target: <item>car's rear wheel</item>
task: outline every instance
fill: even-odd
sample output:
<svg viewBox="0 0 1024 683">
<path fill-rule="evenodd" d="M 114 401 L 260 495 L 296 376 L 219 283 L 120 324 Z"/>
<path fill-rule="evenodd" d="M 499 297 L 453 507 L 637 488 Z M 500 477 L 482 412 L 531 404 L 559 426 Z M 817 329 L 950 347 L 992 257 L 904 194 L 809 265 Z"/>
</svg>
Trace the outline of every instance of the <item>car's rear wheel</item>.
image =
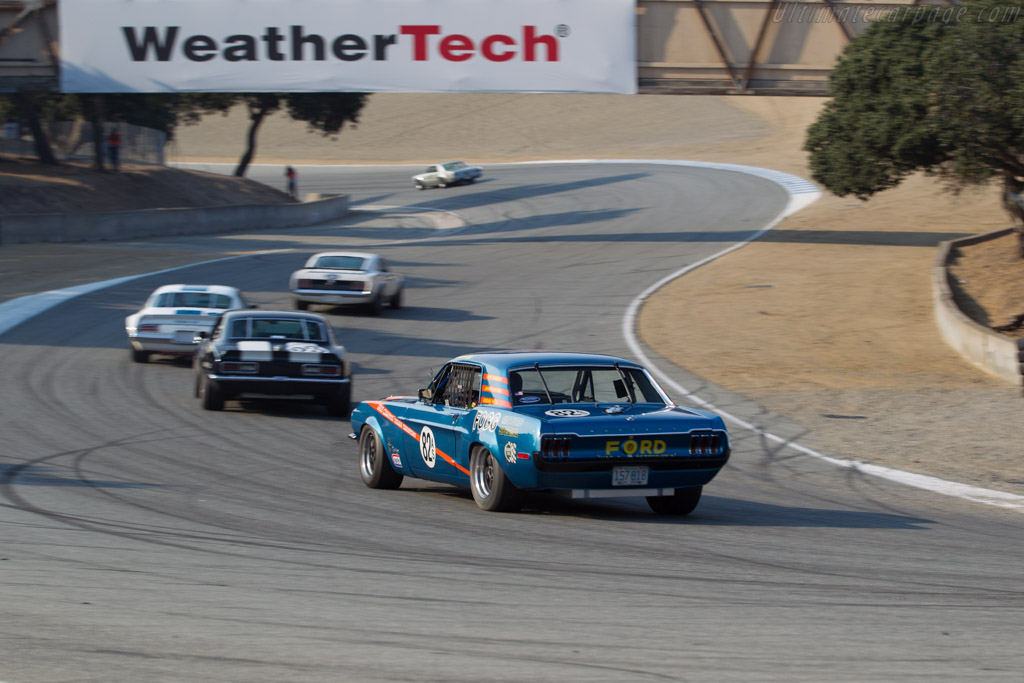
<svg viewBox="0 0 1024 683">
<path fill-rule="evenodd" d="M 375 489 L 398 489 L 405 476 L 394 470 L 383 447 L 380 438 L 372 427 L 364 426 L 360 434 L 359 444 L 360 462 L 360 475 L 365 485 Z"/>
<path fill-rule="evenodd" d="M 133 349 L 131 351 L 132 360 L 137 363 L 147 363 L 149 359 L 150 353 L 146 351 Z"/>
<path fill-rule="evenodd" d="M 304 311 L 309 309 L 309 302 L 300 300 L 295 300 L 295 309 Z"/>
<path fill-rule="evenodd" d="M 492 453 L 486 447 L 478 446 L 472 452 L 470 458 L 470 484 L 473 497 L 478 507 L 486 511 L 514 511 L 519 509 L 523 502 L 523 493 L 509 481 Z"/>
<path fill-rule="evenodd" d="M 390 301 L 390 305 L 392 309 L 401 309 L 403 302 L 403 291 L 400 287 L 392 297 Z"/>
<path fill-rule="evenodd" d="M 199 397 L 201 402 L 201 406 L 206 410 L 217 411 L 223 410 L 225 399 L 223 393 L 217 388 L 213 384 L 209 378 L 205 374 L 201 376 L 199 383 Z"/>
<path fill-rule="evenodd" d="M 438 187 L 441 188 L 446 188 L 448 185 L 447 181 L 443 180 L 444 179 L 439 179 L 438 182 Z"/>
<path fill-rule="evenodd" d="M 676 489 L 674 495 L 668 496 L 651 496 L 646 498 L 650 507 L 655 513 L 665 515 L 687 515 L 695 509 L 701 497 L 702 491 L 702 485 L 680 489 Z"/>
<path fill-rule="evenodd" d="M 325 403 L 327 414 L 334 417 L 348 417 L 351 406 L 351 384 L 345 386 Z"/>
<path fill-rule="evenodd" d="M 383 295 L 382 293 L 378 293 L 371 301 L 366 304 L 366 310 L 368 314 L 376 316 L 380 314 L 384 306 Z"/>
</svg>

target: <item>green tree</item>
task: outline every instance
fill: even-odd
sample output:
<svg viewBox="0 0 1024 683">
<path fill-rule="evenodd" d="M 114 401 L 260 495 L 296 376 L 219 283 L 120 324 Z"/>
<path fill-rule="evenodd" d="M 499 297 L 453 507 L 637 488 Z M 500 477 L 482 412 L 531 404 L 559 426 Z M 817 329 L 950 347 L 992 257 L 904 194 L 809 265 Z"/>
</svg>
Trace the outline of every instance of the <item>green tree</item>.
<svg viewBox="0 0 1024 683">
<path fill-rule="evenodd" d="M 1024 189 L 1024 0 L 1000 2 L 969 0 L 947 12 L 923 13 L 912 7 L 897 10 L 898 14 L 878 19 L 846 48 L 830 78 L 831 100 L 808 130 L 804 149 L 809 152 L 812 177 L 835 195 L 864 198 L 897 185 L 908 175 L 921 171 L 945 179 L 953 191 L 999 179 L 1009 199 Z M 1005 205 L 1018 225 L 1024 225 L 1024 208 L 1010 200 Z"/>
<path fill-rule="evenodd" d="M 259 129 L 266 117 L 285 107 L 287 113 L 293 119 L 307 122 L 309 130 L 319 132 L 325 136 L 332 136 L 340 132 L 346 122 L 357 125 L 359 114 L 367 99 L 367 93 L 335 93 L 245 94 L 238 97 L 247 109 L 249 121 L 246 137 L 246 148 L 234 172 L 235 176 L 242 177 L 255 156 Z"/>
</svg>

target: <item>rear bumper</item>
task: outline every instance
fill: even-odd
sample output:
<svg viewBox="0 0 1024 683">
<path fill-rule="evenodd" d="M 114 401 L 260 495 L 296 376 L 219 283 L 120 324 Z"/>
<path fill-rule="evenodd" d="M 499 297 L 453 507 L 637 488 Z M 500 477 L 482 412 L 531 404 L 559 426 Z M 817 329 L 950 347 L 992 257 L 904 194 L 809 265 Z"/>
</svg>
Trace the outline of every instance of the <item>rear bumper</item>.
<svg viewBox="0 0 1024 683">
<path fill-rule="evenodd" d="M 527 490 L 547 490 L 572 493 L 573 497 L 611 497 L 667 495 L 656 491 L 706 485 L 713 479 L 728 461 L 731 452 L 727 449 L 723 454 L 712 456 L 698 456 L 666 459 L 650 458 L 614 458 L 595 460 L 544 461 L 537 457 L 532 458 L 533 466 L 512 466 L 505 471 L 514 485 Z M 648 466 L 647 482 L 639 486 L 613 486 L 612 471 L 615 466 Z"/>
<path fill-rule="evenodd" d="M 656 491 L 706 485 L 717 475 L 721 467 L 703 469 L 650 471 L 647 483 L 641 486 L 613 486 L 611 472 L 538 473 L 535 485 L 527 488 L 558 491 L 572 491 L 572 497 L 613 497 L 667 495 Z"/>
<path fill-rule="evenodd" d="M 373 301 L 376 295 L 374 291 L 343 291 L 325 290 L 296 289 L 290 291 L 297 300 L 314 303 L 344 305 L 369 303 Z"/>
<path fill-rule="evenodd" d="M 128 335 L 129 343 L 134 350 L 174 355 L 193 355 L 198 345 L 195 341 L 183 342 L 176 342 L 172 335 L 160 335 L 156 336 L 142 335 Z"/>
<path fill-rule="evenodd" d="M 580 489 L 560 490 L 559 493 L 566 495 L 573 499 L 588 499 L 649 496 L 670 496 L 674 495 L 676 488 L 627 488 L 626 487 L 611 489 Z"/>
<path fill-rule="evenodd" d="M 214 386 L 223 393 L 229 395 L 293 396 L 302 395 L 325 399 L 350 390 L 351 378 L 332 379 L 320 378 L 270 377 L 225 375 L 207 375 Z"/>
</svg>

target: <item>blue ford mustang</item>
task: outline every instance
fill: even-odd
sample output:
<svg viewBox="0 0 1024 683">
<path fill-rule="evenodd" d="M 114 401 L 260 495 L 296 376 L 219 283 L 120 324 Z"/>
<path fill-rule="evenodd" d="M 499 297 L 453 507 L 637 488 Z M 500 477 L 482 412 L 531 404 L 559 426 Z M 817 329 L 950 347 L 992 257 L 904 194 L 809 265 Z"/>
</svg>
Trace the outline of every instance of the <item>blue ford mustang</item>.
<svg viewBox="0 0 1024 683">
<path fill-rule="evenodd" d="M 656 514 L 689 514 L 699 502 L 703 485 L 711 481 L 730 458 L 729 436 L 721 418 L 709 412 L 676 406 L 643 367 L 631 361 L 599 354 L 540 352 L 492 352 L 460 356 L 446 363 L 417 397 L 396 396 L 360 403 L 352 413 L 353 439 L 359 440 L 360 472 L 364 483 L 371 488 L 398 489 L 405 476 L 469 487 L 478 506 L 487 511 L 512 511 L 521 507 L 524 491 L 556 491 L 578 499 L 643 495 Z"/>
</svg>

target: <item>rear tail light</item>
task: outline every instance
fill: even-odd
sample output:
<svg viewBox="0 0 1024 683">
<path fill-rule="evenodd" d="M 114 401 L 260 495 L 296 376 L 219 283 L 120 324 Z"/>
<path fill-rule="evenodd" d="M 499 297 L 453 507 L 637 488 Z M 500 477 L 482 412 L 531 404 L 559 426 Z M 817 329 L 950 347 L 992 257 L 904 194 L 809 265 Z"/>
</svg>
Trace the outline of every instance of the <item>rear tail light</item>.
<svg viewBox="0 0 1024 683">
<path fill-rule="evenodd" d="M 150 323 L 139 324 L 138 329 L 139 332 L 159 332 L 159 325 Z"/>
<path fill-rule="evenodd" d="M 349 283 L 351 290 L 356 291 L 364 291 L 366 288 L 366 283 L 361 281 L 353 281 Z"/>
<path fill-rule="evenodd" d="M 567 436 L 551 436 L 542 438 L 541 445 L 541 457 L 546 460 L 561 459 L 569 458 L 570 450 L 571 438 Z"/>
<path fill-rule="evenodd" d="M 302 374 L 306 376 L 325 376 L 334 377 L 341 376 L 342 367 L 336 365 L 304 364 L 302 367 Z"/>
<path fill-rule="evenodd" d="M 721 446 L 721 437 L 717 434 L 692 434 L 690 440 L 689 451 L 691 455 L 710 455 L 719 453 Z"/>
<path fill-rule="evenodd" d="M 226 372 L 244 374 L 254 374 L 258 372 L 259 364 L 254 362 L 222 362 L 220 368 L 222 372 Z"/>
<path fill-rule="evenodd" d="M 310 279 L 300 279 L 297 284 L 298 288 L 302 289 L 309 288 L 313 287 L 315 281 Z"/>
</svg>

